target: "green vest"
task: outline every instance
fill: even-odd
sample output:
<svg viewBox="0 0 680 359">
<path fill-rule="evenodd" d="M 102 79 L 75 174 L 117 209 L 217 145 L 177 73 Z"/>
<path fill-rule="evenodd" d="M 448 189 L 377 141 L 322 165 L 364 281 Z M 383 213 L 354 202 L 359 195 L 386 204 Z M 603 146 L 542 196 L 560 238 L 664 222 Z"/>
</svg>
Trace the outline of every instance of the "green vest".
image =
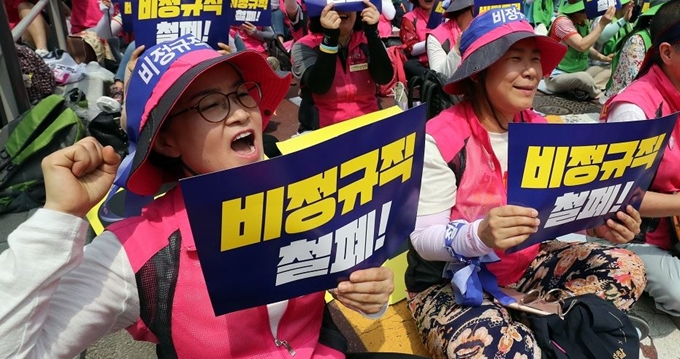
<svg viewBox="0 0 680 359">
<path fill-rule="evenodd" d="M 637 31 L 631 35 L 631 37 L 638 35 L 642 37 L 646 51 L 651 47 L 652 43 L 651 37 L 648 29 L 643 29 Z M 616 51 L 614 58 L 613 56 L 611 65 L 612 73 L 606 87 L 607 89 L 611 88 L 613 81 L 613 76 L 614 72 L 617 67 L 620 60 L 621 53 L 622 47 Z"/>
<path fill-rule="evenodd" d="M 569 73 L 584 71 L 589 67 L 589 51 L 580 52 L 569 46 L 566 54 L 560 63 L 558 64 L 557 69 Z M 590 32 L 590 25 L 588 21 L 583 25 L 575 25 L 576 28 L 581 37 L 586 37 Z M 559 17 L 565 16 L 564 14 Z"/>
<path fill-rule="evenodd" d="M 619 28 L 618 32 L 603 45 L 601 53 L 606 56 L 616 53 L 617 44 L 629 33 L 633 30 L 633 25 L 627 22 L 623 27 Z"/>
<path fill-rule="evenodd" d="M 553 0 L 535 0 L 533 4 L 532 9 L 533 23 L 536 25 L 543 24 L 547 27 L 549 27 L 551 23 L 553 14 L 554 4 Z"/>
</svg>

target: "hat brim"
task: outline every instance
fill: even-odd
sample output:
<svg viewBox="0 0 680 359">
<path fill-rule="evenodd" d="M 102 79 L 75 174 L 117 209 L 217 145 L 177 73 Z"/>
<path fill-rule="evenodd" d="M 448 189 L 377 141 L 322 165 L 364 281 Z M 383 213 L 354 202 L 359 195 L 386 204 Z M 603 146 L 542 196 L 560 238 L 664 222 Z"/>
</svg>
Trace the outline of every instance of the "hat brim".
<svg viewBox="0 0 680 359">
<path fill-rule="evenodd" d="M 641 13 L 639 17 L 652 17 L 657 13 L 659 9 L 663 4 L 662 2 L 661 4 L 657 4 L 653 6 L 652 6 L 642 13 Z"/>
<path fill-rule="evenodd" d="M 467 8 L 475 6 L 474 5 L 474 1 L 472 0 L 453 0 L 451 4 L 449 6 L 445 11 L 445 13 L 452 13 L 460 11 Z"/>
<path fill-rule="evenodd" d="M 490 66 L 500 59 L 516 42 L 529 38 L 535 38 L 537 42 L 537 46 L 541 54 L 542 76 L 548 76 L 560 62 L 566 53 L 567 47 L 546 36 L 538 35 L 532 32 L 524 31 L 519 31 L 508 34 L 480 47 L 463 60 L 459 67 L 449 79 L 444 87 L 445 92 L 455 95 L 460 95 L 464 93 L 464 89 L 461 85 L 461 81 L 482 71 Z"/>
<path fill-rule="evenodd" d="M 584 1 L 580 1 L 576 3 L 573 3 L 563 2 L 559 8 L 559 12 L 563 14 L 572 14 L 580 12 L 585 11 L 585 6 L 583 2 Z"/>
<path fill-rule="evenodd" d="M 147 196 L 156 194 L 163 184 L 169 182 L 177 180 L 177 178 L 170 178 L 167 172 L 151 164 L 148 159 L 159 131 L 163 125 L 173 107 L 184 92 L 201 74 L 214 67 L 224 63 L 230 63 L 240 70 L 243 81 L 250 81 L 259 83 L 262 89 L 262 101 L 259 106 L 262 117 L 262 130 L 266 127 L 276 108 L 284 98 L 290 87 L 291 79 L 291 73 L 284 74 L 275 72 L 261 55 L 254 51 L 246 50 L 237 53 L 209 58 L 194 64 L 182 64 L 189 67 L 160 98 L 157 105 L 149 112 L 147 120 L 139 135 L 135 154 L 131 166 L 131 170 L 125 186 L 127 190 L 139 195 Z M 175 62 L 181 62 L 181 58 Z"/>
</svg>

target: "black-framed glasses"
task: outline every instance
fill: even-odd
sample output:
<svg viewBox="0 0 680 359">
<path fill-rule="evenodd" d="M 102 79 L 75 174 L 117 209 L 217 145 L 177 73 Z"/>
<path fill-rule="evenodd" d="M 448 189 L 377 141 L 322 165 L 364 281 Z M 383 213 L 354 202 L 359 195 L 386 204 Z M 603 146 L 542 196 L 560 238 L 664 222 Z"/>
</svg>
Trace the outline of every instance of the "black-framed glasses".
<svg viewBox="0 0 680 359">
<path fill-rule="evenodd" d="M 261 86 L 255 82 L 244 82 L 237 87 L 235 91 L 227 93 L 221 93 L 217 92 L 208 94 L 202 97 L 196 104 L 171 115 L 170 118 L 180 115 L 195 109 L 205 121 L 212 123 L 217 123 L 222 121 L 228 117 L 230 112 L 230 102 L 229 98 L 233 95 L 238 103 L 245 108 L 255 108 L 262 102 L 262 93 Z"/>
</svg>

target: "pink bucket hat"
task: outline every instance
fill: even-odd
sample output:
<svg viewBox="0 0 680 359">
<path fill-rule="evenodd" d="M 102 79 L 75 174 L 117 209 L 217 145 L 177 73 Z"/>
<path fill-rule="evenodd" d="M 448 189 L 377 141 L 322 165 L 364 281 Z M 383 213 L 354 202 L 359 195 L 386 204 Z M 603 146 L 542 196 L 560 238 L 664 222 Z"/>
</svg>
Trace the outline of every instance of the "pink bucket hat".
<svg viewBox="0 0 680 359">
<path fill-rule="evenodd" d="M 158 133 L 172 108 L 190 84 L 199 76 L 212 67 L 228 62 L 240 70 L 243 80 L 259 83 L 262 89 L 263 98 L 259 106 L 262 117 L 262 128 L 264 129 L 279 104 L 289 90 L 291 81 L 290 74 L 283 75 L 275 72 L 259 53 L 247 50 L 227 55 L 222 55 L 191 35 L 185 35 L 176 40 L 158 44 L 146 50 L 138 60 L 131 76 L 126 101 L 127 123 L 127 133 L 130 140 L 130 161 L 124 161 L 119 174 L 126 178 L 124 187 L 135 194 L 145 196 L 156 194 L 164 183 L 172 182 L 178 180 L 163 169 L 155 166 L 148 160 Z"/>
<path fill-rule="evenodd" d="M 463 89 L 460 85 L 461 81 L 484 70 L 500 59 L 516 42 L 528 38 L 535 38 L 540 51 L 543 76 L 549 75 L 562 59 L 566 53 L 567 47 L 546 36 L 537 35 L 522 13 L 514 7 L 509 7 L 490 10 L 474 18 L 470 25 L 461 35 L 460 49 L 462 60 L 458 68 L 448 80 L 444 88 L 446 92 L 455 95 L 463 94 Z"/>
</svg>

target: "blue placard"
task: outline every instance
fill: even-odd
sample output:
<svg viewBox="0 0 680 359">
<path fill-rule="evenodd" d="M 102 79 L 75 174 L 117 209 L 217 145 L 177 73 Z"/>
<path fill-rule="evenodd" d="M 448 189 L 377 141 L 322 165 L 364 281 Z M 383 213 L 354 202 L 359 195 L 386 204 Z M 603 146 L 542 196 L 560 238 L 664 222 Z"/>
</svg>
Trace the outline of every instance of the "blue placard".
<svg viewBox="0 0 680 359">
<path fill-rule="evenodd" d="M 400 251 L 414 228 L 421 180 L 424 151 L 425 108 L 421 106 L 341 135 L 306 149 L 265 161 L 216 173 L 188 178 L 180 182 L 199 258 L 215 314 L 219 315 L 332 288 L 356 270 L 379 266 Z"/>
<path fill-rule="evenodd" d="M 118 4 L 119 9 L 120 13 L 123 30 L 127 33 L 132 33 L 133 31 L 132 2 L 123 0 L 114 0 L 111 2 Z"/>
<path fill-rule="evenodd" d="M 361 12 L 365 7 L 362 0 L 305 0 L 307 15 L 310 17 L 320 16 L 324 7 L 331 2 L 335 3 L 334 9 L 339 12 Z M 371 3 L 375 6 L 380 14 L 382 10 L 382 0 L 370 0 Z"/>
<path fill-rule="evenodd" d="M 175 40 L 183 35 L 190 34 L 216 49 L 218 42 L 229 43 L 229 20 L 232 16 L 229 7 L 229 3 L 225 3 L 221 0 L 139 0 L 137 1 L 123 1 L 124 24 L 128 18 L 132 22 L 137 46 L 144 45 L 148 48 L 158 43 Z"/>
<path fill-rule="evenodd" d="M 613 6 L 617 9 L 621 8 L 620 0 L 585 0 L 585 5 L 586 15 L 588 19 L 593 19 L 604 14 L 609 7 Z"/>
<path fill-rule="evenodd" d="M 573 124 L 509 124 L 508 178 L 507 183 L 508 203 L 533 208 L 539 212 L 540 229 L 520 245 L 507 252 L 513 252 L 531 245 L 563 235 L 602 225 L 606 219 L 615 218 L 615 213 L 630 203 L 637 209 L 655 173 L 679 114 L 674 114 L 659 119 L 619 123 Z"/>
<path fill-rule="evenodd" d="M 515 0 L 474 0 L 474 12 L 475 16 L 477 16 L 488 11 L 492 9 L 499 8 L 515 7 L 519 11 L 523 13 L 523 1 Z"/>
<path fill-rule="evenodd" d="M 446 9 L 443 6 L 444 2 L 441 0 L 436 0 L 436 2 L 433 6 L 433 11 L 431 11 L 426 28 L 430 29 L 434 29 L 438 26 L 443 22 L 443 15 Z"/>
<path fill-rule="evenodd" d="M 230 5 L 232 12 L 232 16 L 230 20 L 230 25 L 240 25 L 247 22 L 257 26 L 271 26 L 271 5 L 269 0 L 231 0 Z"/>
</svg>

